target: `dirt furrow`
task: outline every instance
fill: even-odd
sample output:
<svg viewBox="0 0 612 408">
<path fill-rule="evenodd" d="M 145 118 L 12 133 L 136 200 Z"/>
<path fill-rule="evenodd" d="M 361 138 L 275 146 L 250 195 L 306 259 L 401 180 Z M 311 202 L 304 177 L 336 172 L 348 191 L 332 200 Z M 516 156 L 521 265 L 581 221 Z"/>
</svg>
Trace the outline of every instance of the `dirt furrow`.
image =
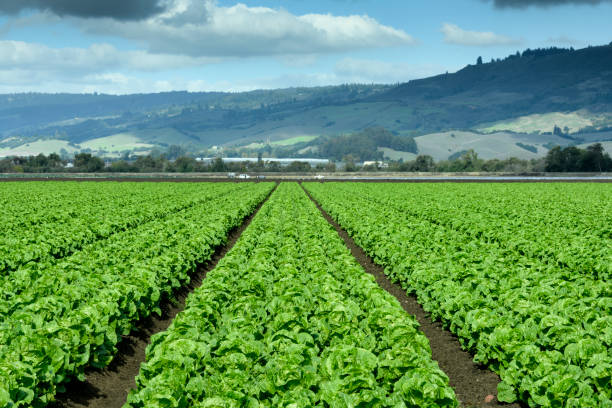
<svg viewBox="0 0 612 408">
<path fill-rule="evenodd" d="M 459 400 L 464 407 L 492 407 L 521 408 L 519 404 L 509 404 L 498 402 L 496 398 L 497 392 L 497 385 L 500 381 L 499 376 L 488 369 L 473 362 L 473 356 L 462 349 L 458 340 L 453 334 L 443 328 L 439 322 L 432 322 L 428 313 L 424 311 L 415 296 L 410 296 L 398 285 L 390 281 L 384 273 L 384 269 L 373 261 L 354 241 L 340 225 L 336 223 L 311 195 L 304 189 L 309 198 L 313 201 L 324 217 L 336 230 L 360 265 L 369 273 L 373 275 L 380 286 L 396 298 L 406 312 L 416 317 L 422 331 L 429 340 L 433 359 L 437 361 L 441 369 L 447 374 Z"/>
<path fill-rule="evenodd" d="M 175 292 L 173 300 L 164 300 L 160 306 L 162 313 L 161 317 L 151 316 L 139 322 L 130 335 L 124 336 L 122 340 L 117 346 L 118 352 L 111 364 L 102 370 L 90 369 L 86 372 L 86 382 L 72 381 L 66 385 L 66 392 L 56 395 L 57 401 L 48 406 L 54 408 L 120 408 L 125 404 L 129 391 L 136 387 L 135 378 L 139 372 L 141 363 L 145 361 L 145 350 L 149 343 L 151 336 L 167 329 L 177 314 L 185 308 L 185 302 L 188 295 L 202 284 L 208 272 L 215 268 L 217 264 L 234 245 L 262 206 L 276 189 L 276 186 L 265 199 L 260 203 L 252 214 L 245 218 L 240 226 L 230 231 L 226 244 L 216 249 L 211 259 L 205 264 L 199 265 L 191 276 L 190 283 Z"/>
</svg>

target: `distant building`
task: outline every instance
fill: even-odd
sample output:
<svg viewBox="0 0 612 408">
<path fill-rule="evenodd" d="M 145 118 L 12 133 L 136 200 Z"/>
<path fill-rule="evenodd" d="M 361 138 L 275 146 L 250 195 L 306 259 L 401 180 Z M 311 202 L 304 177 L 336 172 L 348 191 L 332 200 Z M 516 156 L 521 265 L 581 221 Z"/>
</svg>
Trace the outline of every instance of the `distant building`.
<svg viewBox="0 0 612 408">
<path fill-rule="evenodd" d="M 313 167 L 320 165 L 327 165 L 330 161 L 327 159 L 305 158 L 267 158 L 263 159 L 265 164 L 274 162 L 279 163 L 281 167 L 285 167 L 289 165 L 294 162 L 305 162 L 309 163 Z M 257 163 L 259 158 L 255 157 L 248 157 L 244 158 L 236 157 L 231 158 L 222 158 L 224 163 L 244 163 L 248 162 Z M 198 162 L 199 161 L 206 164 L 210 164 L 217 158 L 199 158 Z"/>
<path fill-rule="evenodd" d="M 363 166 L 375 166 L 379 168 L 387 168 L 389 167 L 388 163 L 376 161 L 364 161 L 363 164 Z"/>
</svg>

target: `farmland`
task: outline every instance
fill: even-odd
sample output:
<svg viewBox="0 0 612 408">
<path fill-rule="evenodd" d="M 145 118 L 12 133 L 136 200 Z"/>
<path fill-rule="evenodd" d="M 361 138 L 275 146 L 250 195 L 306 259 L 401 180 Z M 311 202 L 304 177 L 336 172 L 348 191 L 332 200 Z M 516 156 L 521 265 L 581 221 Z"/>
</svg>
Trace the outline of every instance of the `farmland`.
<svg viewBox="0 0 612 408">
<path fill-rule="evenodd" d="M 45 407 L 65 391 L 67 384 L 83 382 L 91 369 L 102 370 L 121 355 L 117 345 L 145 318 L 162 313 L 163 305 L 190 282 L 196 269 L 207 262 L 249 215 L 256 214 L 236 242 L 186 299 L 185 307 L 166 329 L 152 336 L 133 389 L 125 397 L 125 407 L 460 407 L 453 379 L 434 360 L 430 343 L 413 315 L 367 272 L 317 207 L 317 203 L 408 296 L 414 296 L 427 312 L 453 334 L 475 362 L 500 375 L 496 399 L 532 407 L 611 407 L 612 358 L 612 187 L 608 184 L 426 184 L 344 183 L 158 183 L 21 182 L 0 184 L 0 407 Z"/>
<path fill-rule="evenodd" d="M 458 337 L 464 347 L 475 354 L 475 359 L 500 374 L 502 381 L 498 387 L 498 399 L 508 402 L 519 401 L 532 406 L 604 407 L 611 405 L 612 339 L 612 286 L 610 282 L 611 259 L 612 192 L 608 186 L 578 185 L 453 185 L 441 187 L 433 185 L 329 184 L 308 184 L 307 188 L 327 212 L 380 264 L 384 266 L 389 277 L 417 296 L 419 301 L 434 319 L 438 319 Z"/>
<path fill-rule="evenodd" d="M 138 380 L 139 390 L 128 398 L 129 407 L 161 406 L 162 401 L 169 401 L 170 406 L 289 406 L 399 406 L 403 402 L 409 402 L 414 406 L 456 407 L 454 395 L 446 377 L 431 359 L 427 340 L 418 330 L 415 320 L 404 313 L 395 299 L 381 289 L 360 268 L 335 232 L 322 217 L 297 184 L 283 184 L 261 211 L 235 247 L 192 295 L 184 313 L 179 315 L 169 330 L 153 339 Z"/>
<path fill-rule="evenodd" d="M 160 299 L 187 281 L 194 266 L 210 257 L 214 247 L 222 243 L 230 229 L 238 225 L 265 197 L 273 187 L 272 183 L 248 185 L 244 184 L 192 185 L 168 185 L 168 189 L 187 203 L 195 199 L 194 205 L 168 210 L 168 203 L 157 203 L 167 211 L 159 213 L 154 209 L 149 211 L 158 217 L 131 224 L 131 228 L 85 244 L 66 257 L 47 257 L 45 251 L 41 251 L 41 261 L 23 263 L 13 271 L 5 272 L 1 280 L 0 369 L 0 406 L 42 406 L 53 399 L 55 393 L 62 390 L 62 383 L 71 378 L 84 379 L 85 366 L 103 367 L 111 361 L 122 334 L 128 334 L 134 322 L 158 310 Z M 111 216 L 127 208 L 125 219 L 136 216 L 146 203 L 141 202 L 137 194 L 124 194 L 135 199 L 130 205 L 121 203 L 103 213 Z M 71 231 L 80 238 L 81 224 L 72 225 L 69 218 L 56 221 L 48 215 L 49 229 L 53 224 L 60 231 Z M 82 207 L 76 206 L 77 216 L 86 219 L 94 206 L 86 202 Z M 129 184 L 119 186 L 111 184 L 101 187 L 111 192 L 116 188 L 130 188 Z M 56 186 L 58 194 L 81 186 Z M 42 241 L 34 241 L 30 246 L 50 247 L 42 235 Z M 25 185 L 9 184 L 1 187 L 18 190 Z M 161 187 L 147 184 L 145 188 L 154 190 Z M 63 199 L 70 203 L 70 191 Z M 81 245 L 80 239 L 71 248 Z M 92 197 L 85 192 L 82 198 Z"/>
</svg>

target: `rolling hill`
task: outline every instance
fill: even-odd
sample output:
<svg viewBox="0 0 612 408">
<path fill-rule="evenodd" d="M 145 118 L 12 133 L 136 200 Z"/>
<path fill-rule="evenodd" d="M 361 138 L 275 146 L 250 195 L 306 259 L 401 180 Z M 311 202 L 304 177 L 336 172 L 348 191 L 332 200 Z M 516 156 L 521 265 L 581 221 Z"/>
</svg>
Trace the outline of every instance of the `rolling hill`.
<svg viewBox="0 0 612 408">
<path fill-rule="evenodd" d="M 350 133 L 373 127 L 384 127 L 398 136 L 415 136 L 419 152 L 434 152 L 434 157 L 450 156 L 470 146 L 488 156 L 499 157 L 516 154 L 526 157 L 544 154 L 552 144 L 575 144 L 612 139 L 612 44 L 575 50 L 557 48 L 529 50 L 483 64 L 469 65 L 455 73 L 449 73 L 397 85 L 348 85 L 312 88 L 296 88 L 235 93 L 199 93 L 177 92 L 116 96 L 111 95 L 33 94 L 0 95 L 0 157 L 23 152 L 34 153 L 60 147 L 68 152 L 86 149 L 101 154 L 116 155 L 126 151 L 147 151 L 154 147 L 162 149 L 175 143 L 193 151 L 214 146 L 261 145 L 270 142 L 279 146 L 302 148 L 316 143 L 315 136 Z M 448 136 L 451 131 L 462 136 L 452 141 Z M 389 151 L 387 157 L 397 154 Z"/>
</svg>

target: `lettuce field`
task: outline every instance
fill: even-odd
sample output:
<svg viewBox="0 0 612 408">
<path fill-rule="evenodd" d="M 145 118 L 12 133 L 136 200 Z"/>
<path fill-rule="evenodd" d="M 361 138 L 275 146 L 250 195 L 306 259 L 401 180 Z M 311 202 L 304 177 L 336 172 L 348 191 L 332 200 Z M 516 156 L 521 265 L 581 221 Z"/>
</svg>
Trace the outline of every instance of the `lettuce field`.
<svg viewBox="0 0 612 408">
<path fill-rule="evenodd" d="M 158 317 L 221 247 L 228 250 L 187 296 L 184 307 L 167 328 L 151 336 L 139 372 L 122 391 L 124 407 L 250 407 L 466 407 L 458 397 L 460 384 L 435 361 L 429 341 L 415 318 L 354 257 L 336 229 L 341 227 L 403 292 L 416 299 L 431 319 L 439 322 L 481 368 L 499 375 L 493 397 L 480 405 L 507 403 L 525 407 L 612 407 L 612 184 L 399 183 L 274 183 L 0 182 L 0 407 L 52 407 L 75 384 L 85 384 L 94 369 L 113 377 L 108 365 L 125 357 L 120 346 L 125 337 L 137 331 L 144 320 Z M 242 226 L 236 242 L 228 243 L 228 235 Z M 78 406 L 111 406 L 82 402 Z"/>
</svg>

